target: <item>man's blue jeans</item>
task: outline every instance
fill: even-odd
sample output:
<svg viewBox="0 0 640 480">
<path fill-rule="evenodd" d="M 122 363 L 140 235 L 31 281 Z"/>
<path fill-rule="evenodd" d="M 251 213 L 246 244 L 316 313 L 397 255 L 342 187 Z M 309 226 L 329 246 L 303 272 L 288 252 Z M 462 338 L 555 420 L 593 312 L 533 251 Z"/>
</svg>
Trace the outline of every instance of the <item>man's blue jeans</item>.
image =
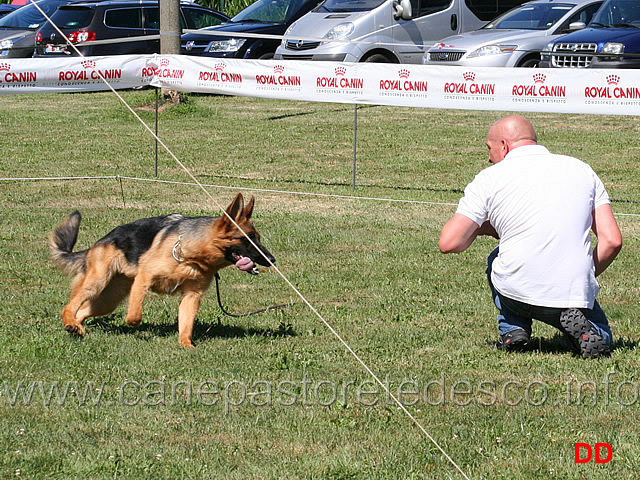
<svg viewBox="0 0 640 480">
<path fill-rule="evenodd" d="M 499 334 L 503 335 L 519 328 L 524 329 L 530 336 L 532 332 L 532 320 L 536 319 L 554 327 L 564 333 L 564 330 L 559 321 L 561 313 L 566 309 L 560 308 L 544 307 L 531 305 L 508 298 L 500 294 L 494 287 L 491 280 L 491 273 L 493 261 L 498 257 L 499 248 L 497 246 L 489 256 L 487 262 L 487 275 L 494 302 L 499 311 L 497 318 L 499 327 Z M 612 342 L 612 336 L 606 315 L 596 300 L 593 309 L 580 308 L 580 310 L 594 327 L 600 337 L 611 346 Z"/>
</svg>

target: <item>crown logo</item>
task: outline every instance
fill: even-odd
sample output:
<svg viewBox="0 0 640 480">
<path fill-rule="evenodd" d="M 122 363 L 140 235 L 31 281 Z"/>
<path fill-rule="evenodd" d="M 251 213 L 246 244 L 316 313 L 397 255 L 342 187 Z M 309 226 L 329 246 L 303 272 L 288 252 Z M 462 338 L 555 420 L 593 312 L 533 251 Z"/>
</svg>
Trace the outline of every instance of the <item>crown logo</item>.
<svg viewBox="0 0 640 480">
<path fill-rule="evenodd" d="M 400 69 L 398 72 L 399 77 L 402 78 L 409 78 L 410 74 L 410 71 L 407 69 Z"/>
<path fill-rule="evenodd" d="M 274 73 L 281 75 L 284 71 L 284 66 L 280 65 L 276 65 L 275 67 L 274 65 Z"/>
<path fill-rule="evenodd" d="M 8 63 L 0 63 L 0 71 L 4 70 L 5 71 L 10 71 L 11 67 L 12 66 Z"/>
<path fill-rule="evenodd" d="M 542 73 L 537 73 L 532 76 L 534 83 L 544 83 L 546 80 L 546 75 Z"/>
<path fill-rule="evenodd" d="M 618 85 L 621 77 L 615 74 L 611 74 L 606 76 L 606 80 L 609 85 Z"/>
<path fill-rule="evenodd" d="M 465 81 L 474 81 L 476 76 L 476 74 L 472 72 L 464 72 L 463 75 L 463 79 L 464 77 Z"/>
<path fill-rule="evenodd" d="M 169 59 L 163 58 L 160 61 L 160 67 L 165 67 L 169 66 L 170 62 Z"/>
<path fill-rule="evenodd" d="M 96 65 L 96 62 L 94 61 L 90 61 L 86 60 L 88 61 L 82 61 L 81 64 L 84 69 L 95 69 Z"/>
<path fill-rule="evenodd" d="M 335 68 L 335 74 L 338 76 L 344 76 L 346 73 L 346 68 L 342 66 L 339 66 Z"/>
<path fill-rule="evenodd" d="M 222 72 L 226 67 L 226 64 L 221 62 L 217 63 L 216 63 L 214 67 L 216 71 Z"/>
</svg>

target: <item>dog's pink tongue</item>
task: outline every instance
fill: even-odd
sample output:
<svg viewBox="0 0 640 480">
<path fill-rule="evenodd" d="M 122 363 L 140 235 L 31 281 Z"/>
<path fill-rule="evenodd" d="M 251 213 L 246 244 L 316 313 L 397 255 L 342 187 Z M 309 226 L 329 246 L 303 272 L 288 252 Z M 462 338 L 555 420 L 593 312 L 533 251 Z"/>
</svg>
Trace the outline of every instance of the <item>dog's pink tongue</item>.
<svg viewBox="0 0 640 480">
<path fill-rule="evenodd" d="M 237 261 L 235 265 L 239 269 L 243 271 L 251 271 L 255 266 L 254 262 L 248 257 L 241 256 Z"/>
</svg>

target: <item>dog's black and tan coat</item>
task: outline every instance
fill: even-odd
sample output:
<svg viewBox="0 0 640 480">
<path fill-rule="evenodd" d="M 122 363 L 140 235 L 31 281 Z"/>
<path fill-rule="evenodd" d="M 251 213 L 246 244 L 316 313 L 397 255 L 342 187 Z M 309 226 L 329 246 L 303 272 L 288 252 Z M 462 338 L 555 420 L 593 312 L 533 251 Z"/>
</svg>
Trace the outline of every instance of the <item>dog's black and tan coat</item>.
<svg viewBox="0 0 640 480">
<path fill-rule="evenodd" d="M 142 307 L 145 296 L 149 290 L 163 294 L 181 293 L 178 317 L 179 343 L 192 348 L 191 340 L 194 322 L 203 296 L 217 271 L 232 264 L 251 273 L 258 273 L 253 262 L 269 267 L 275 260 L 260 242 L 260 236 L 250 219 L 254 206 L 253 197 L 245 208 L 243 196 L 239 193 L 221 217 L 189 217 L 177 214 L 142 219 L 117 227 L 87 250 L 72 252 L 77 240 L 81 216 L 77 210 L 67 220 L 56 228 L 49 239 L 52 256 L 57 266 L 66 273 L 75 276 L 71 286 L 71 298 L 62 311 L 63 324 L 67 331 L 81 335 L 85 333 L 83 322 L 88 318 L 109 314 L 129 295 L 129 303 L 125 321 L 132 326 L 138 326 L 142 319 Z M 242 232 L 246 233 L 253 243 L 249 242 Z"/>
</svg>

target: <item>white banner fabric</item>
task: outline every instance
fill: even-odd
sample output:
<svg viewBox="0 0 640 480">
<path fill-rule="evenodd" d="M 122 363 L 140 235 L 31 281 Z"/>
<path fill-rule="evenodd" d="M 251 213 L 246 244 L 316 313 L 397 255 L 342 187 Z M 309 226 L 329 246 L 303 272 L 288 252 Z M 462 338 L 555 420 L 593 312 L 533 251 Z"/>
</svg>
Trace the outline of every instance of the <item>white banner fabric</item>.
<svg viewBox="0 0 640 480">
<path fill-rule="evenodd" d="M 116 89 L 146 86 L 153 86 L 181 91 L 320 102 L 391 105 L 428 108 L 629 115 L 640 115 L 640 70 L 578 69 L 469 68 L 465 67 L 419 65 L 223 59 L 175 55 L 122 56 L 51 59 L 0 60 L 0 94 L 105 90 L 99 71 Z"/>
</svg>

